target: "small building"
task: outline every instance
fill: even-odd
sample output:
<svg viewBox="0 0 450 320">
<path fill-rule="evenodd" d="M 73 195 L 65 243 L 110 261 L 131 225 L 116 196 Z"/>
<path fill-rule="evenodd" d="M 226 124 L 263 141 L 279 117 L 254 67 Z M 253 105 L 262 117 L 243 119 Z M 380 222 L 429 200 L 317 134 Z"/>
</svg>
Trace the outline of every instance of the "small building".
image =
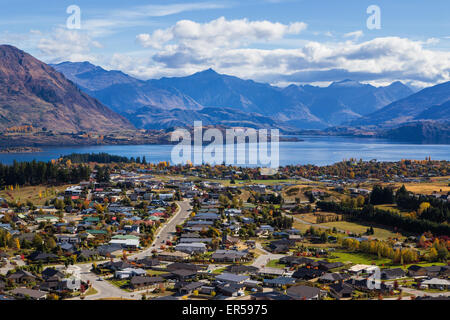
<svg viewBox="0 0 450 320">
<path fill-rule="evenodd" d="M 176 251 L 178 251 L 190 254 L 197 253 L 202 253 L 206 252 L 206 246 L 204 243 L 196 242 L 194 243 L 179 243 L 175 248 Z"/>
<path fill-rule="evenodd" d="M 391 269 L 386 269 L 381 271 L 381 279 L 384 280 L 388 280 L 399 279 L 405 277 L 406 275 L 405 271 L 401 268 L 393 268 Z"/>
<path fill-rule="evenodd" d="M 19 298 L 24 299 L 41 300 L 45 300 L 47 297 L 47 293 L 39 290 L 30 289 L 26 288 L 17 288 L 9 292 L 13 295 Z"/>
<path fill-rule="evenodd" d="M 284 286 L 287 286 L 292 285 L 296 283 L 296 279 L 291 277 L 287 277 L 281 276 L 274 279 L 264 279 L 263 282 L 265 286 L 272 287 L 276 287 L 280 288 Z"/>
<path fill-rule="evenodd" d="M 223 273 L 215 277 L 216 281 L 228 283 L 242 284 L 242 283 L 250 278 L 249 276 L 232 274 L 233 273 Z"/>
<path fill-rule="evenodd" d="M 450 287 L 450 281 L 445 279 L 433 278 L 432 279 L 426 280 L 422 282 L 421 281 L 421 285 L 425 286 L 429 289 L 433 289 L 446 290 Z"/>
<path fill-rule="evenodd" d="M 134 290 L 155 289 L 160 287 L 162 285 L 164 286 L 165 281 L 163 277 L 157 276 L 153 277 L 145 276 L 133 276 L 130 281 L 130 287 L 133 291 Z"/>
<path fill-rule="evenodd" d="M 292 298 L 296 300 L 319 300 L 321 294 L 320 289 L 313 287 L 301 285 L 297 286 L 293 286 L 287 289 L 287 295 Z"/>
</svg>

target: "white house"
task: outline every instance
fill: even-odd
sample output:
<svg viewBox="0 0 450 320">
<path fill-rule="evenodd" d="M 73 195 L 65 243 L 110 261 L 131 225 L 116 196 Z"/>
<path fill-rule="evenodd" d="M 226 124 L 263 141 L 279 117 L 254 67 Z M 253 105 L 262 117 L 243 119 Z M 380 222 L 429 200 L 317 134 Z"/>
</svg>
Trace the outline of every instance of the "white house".
<svg viewBox="0 0 450 320">
<path fill-rule="evenodd" d="M 126 279 L 130 278 L 134 276 L 144 276 L 147 274 L 145 270 L 140 268 L 125 268 L 125 269 L 118 271 L 115 272 L 115 277 L 118 279 Z"/>
</svg>

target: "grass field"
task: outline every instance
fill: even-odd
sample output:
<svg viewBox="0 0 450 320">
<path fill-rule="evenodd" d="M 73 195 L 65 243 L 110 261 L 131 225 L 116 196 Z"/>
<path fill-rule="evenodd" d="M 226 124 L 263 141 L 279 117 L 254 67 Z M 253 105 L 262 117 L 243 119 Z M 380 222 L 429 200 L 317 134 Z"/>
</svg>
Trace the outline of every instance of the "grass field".
<svg viewBox="0 0 450 320">
<path fill-rule="evenodd" d="M 331 222 L 325 223 L 318 225 L 318 227 L 323 226 L 329 227 L 331 228 L 335 227 L 339 230 L 348 231 L 355 234 L 364 234 L 371 225 L 369 224 L 363 224 L 351 222 L 343 221 L 336 222 Z M 374 235 L 370 236 L 379 239 L 384 239 L 397 237 L 401 238 L 402 236 L 388 229 L 377 226 L 373 226 L 374 231 Z"/>
<path fill-rule="evenodd" d="M 443 177 L 439 177 L 433 178 L 428 182 L 414 183 L 404 183 L 407 190 L 415 193 L 428 194 L 432 194 L 433 192 L 446 193 L 450 192 L 450 176 Z M 396 184 L 395 187 L 401 187 L 403 184 Z"/>
<path fill-rule="evenodd" d="M 333 252 L 331 256 L 337 257 L 328 260 L 334 262 L 341 262 L 345 264 L 351 263 L 354 264 L 363 264 L 370 265 L 375 264 L 381 266 L 381 265 L 390 264 L 391 260 L 387 258 L 383 258 L 379 259 L 377 256 L 363 253 L 351 252 Z"/>
<path fill-rule="evenodd" d="M 4 190 L 4 189 L 0 191 L 0 196 L 8 201 L 12 202 L 19 201 L 23 203 L 30 201 L 37 205 L 44 205 L 46 201 L 55 198 L 59 192 L 63 191 L 71 185 L 61 185 L 63 186 L 53 187 L 49 188 L 45 186 L 33 186 L 21 187 L 17 189 L 11 190 Z M 38 195 L 41 194 L 41 197 Z"/>
<path fill-rule="evenodd" d="M 294 228 L 298 230 L 302 233 L 306 232 L 310 227 L 310 225 L 307 225 L 298 221 L 294 219 L 293 225 L 293 229 Z M 315 226 L 316 228 L 320 228 L 320 226 Z"/>
</svg>

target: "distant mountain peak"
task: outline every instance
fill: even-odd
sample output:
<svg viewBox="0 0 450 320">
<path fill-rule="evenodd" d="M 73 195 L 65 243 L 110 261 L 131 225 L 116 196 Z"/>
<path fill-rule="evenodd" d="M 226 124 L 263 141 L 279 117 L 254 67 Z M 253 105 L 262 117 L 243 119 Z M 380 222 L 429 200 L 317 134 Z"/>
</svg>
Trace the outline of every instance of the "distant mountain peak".
<svg viewBox="0 0 450 320">
<path fill-rule="evenodd" d="M 365 85 L 357 81 L 349 79 L 345 79 L 343 80 L 335 82 L 334 82 L 328 87 L 361 87 Z"/>
<path fill-rule="evenodd" d="M 198 72 L 192 75 L 195 76 L 217 76 L 220 74 L 218 73 L 214 70 L 215 69 L 209 68 L 208 69 Z"/>
<path fill-rule="evenodd" d="M 207 69 L 200 73 L 207 73 L 214 74 L 218 74 L 214 69 L 210 68 Z"/>
</svg>

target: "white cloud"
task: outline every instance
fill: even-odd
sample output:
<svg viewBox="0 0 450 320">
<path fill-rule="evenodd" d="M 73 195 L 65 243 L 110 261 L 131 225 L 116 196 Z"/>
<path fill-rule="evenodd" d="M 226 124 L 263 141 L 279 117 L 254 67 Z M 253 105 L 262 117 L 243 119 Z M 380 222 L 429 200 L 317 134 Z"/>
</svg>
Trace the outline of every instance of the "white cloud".
<svg viewBox="0 0 450 320">
<path fill-rule="evenodd" d="M 119 30 L 139 26 L 150 26 L 154 24 L 149 18 L 169 16 L 186 12 L 219 9 L 230 7 L 230 4 L 226 4 L 209 2 L 194 2 L 190 3 L 185 3 L 158 5 L 150 5 L 138 6 L 127 9 L 114 10 L 98 13 L 95 17 L 83 21 L 82 28 L 94 36 L 107 36 L 113 34 Z"/>
<path fill-rule="evenodd" d="M 349 38 L 353 38 L 354 40 L 358 40 L 360 38 L 364 35 L 363 31 L 359 30 L 357 31 L 356 31 L 344 34 L 344 37 Z"/>
<path fill-rule="evenodd" d="M 435 38 L 424 41 L 418 41 L 397 37 L 382 37 L 363 42 L 356 41 L 363 36 L 362 30 L 345 34 L 352 41 L 332 42 L 299 41 L 298 48 L 278 49 L 257 48 L 259 43 L 274 43 L 282 41 L 290 35 L 299 33 L 307 27 L 302 23 L 288 25 L 267 21 L 227 20 L 223 17 L 206 23 L 199 23 L 188 20 L 179 21 L 170 28 L 157 30 L 150 34 L 140 34 L 136 40 L 145 48 L 152 48 L 147 54 L 148 61 L 145 68 L 131 68 L 132 74 L 144 77 L 151 75 L 184 75 L 211 67 L 219 72 L 238 76 L 244 78 L 274 83 L 303 82 L 322 82 L 340 80 L 344 77 L 362 81 L 391 81 L 400 80 L 410 83 L 429 85 L 450 80 L 450 52 L 434 50 L 426 47 L 436 43 Z"/>
<path fill-rule="evenodd" d="M 248 21 L 247 19 L 233 20 L 228 20 L 222 17 L 207 23 L 199 23 L 189 20 L 183 20 L 179 21 L 173 26 L 167 29 L 159 29 L 150 34 L 141 34 L 137 36 L 137 41 L 144 47 L 173 49 L 189 48 L 199 50 L 203 49 L 208 50 L 222 48 L 233 48 L 258 42 L 266 42 L 274 40 L 281 39 L 287 35 L 295 35 L 301 33 L 308 26 L 302 22 L 295 22 L 288 25 L 266 21 Z M 172 41 L 176 43 L 175 47 L 167 44 Z"/>
<path fill-rule="evenodd" d="M 99 42 L 92 39 L 88 34 L 78 30 L 71 30 L 62 28 L 58 28 L 49 34 L 43 35 L 38 42 L 37 47 L 44 56 L 47 61 L 55 63 L 69 60 L 72 61 L 85 61 L 87 60 L 95 62 L 96 58 L 90 51 L 94 48 L 101 48 L 102 46 Z"/>
</svg>

